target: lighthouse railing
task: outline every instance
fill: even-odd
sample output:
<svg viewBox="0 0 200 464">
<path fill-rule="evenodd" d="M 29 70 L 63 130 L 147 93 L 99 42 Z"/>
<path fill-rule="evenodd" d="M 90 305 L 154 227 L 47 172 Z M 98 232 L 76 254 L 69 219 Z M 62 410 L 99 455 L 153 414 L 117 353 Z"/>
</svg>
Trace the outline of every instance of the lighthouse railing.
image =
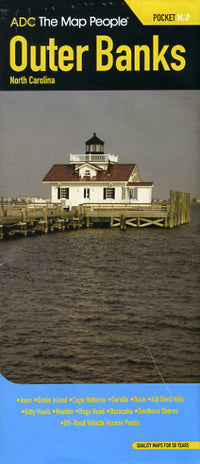
<svg viewBox="0 0 200 464">
<path fill-rule="evenodd" d="M 84 162 L 108 162 L 109 160 L 112 162 L 117 163 L 118 161 L 118 157 L 117 155 L 109 154 L 87 153 L 89 154 L 70 154 L 70 161 L 71 163 Z"/>
</svg>

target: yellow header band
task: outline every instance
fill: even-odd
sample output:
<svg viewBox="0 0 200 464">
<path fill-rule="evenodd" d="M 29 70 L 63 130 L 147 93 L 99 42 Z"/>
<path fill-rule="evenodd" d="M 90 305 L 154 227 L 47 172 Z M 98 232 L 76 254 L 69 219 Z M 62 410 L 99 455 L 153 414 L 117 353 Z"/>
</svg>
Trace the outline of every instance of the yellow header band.
<svg viewBox="0 0 200 464">
<path fill-rule="evenodd" d="M 200 13 L 199 0 L 164 0 L 124 0 L 138 18 L 143 25 L 151 25 L 170 26 L 174 25 L 178 26 L 189 25 L 200 25 Z"/>
</svg>

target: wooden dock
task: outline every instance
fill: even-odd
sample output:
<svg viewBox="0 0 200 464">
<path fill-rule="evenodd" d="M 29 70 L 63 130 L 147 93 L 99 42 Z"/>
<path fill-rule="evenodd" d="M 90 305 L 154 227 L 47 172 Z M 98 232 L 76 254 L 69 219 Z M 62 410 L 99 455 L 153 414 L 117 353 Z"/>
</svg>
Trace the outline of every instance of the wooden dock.
<svg viewBox="0 0 200 464">
<path fill-rule="evenodd" d="M 164 228 L 172 228 L 190 222 L 190 193 L 171 191 L 170 192 L 170 201 L 163 204 L 156 202 L 149 205 L 138 205 L 131 203 L 123 204 L 83 204 L 77 207 L 73 207 L 71 211 L 66 211 L 63 207 L 51 203 L 44 206 L 35 204 L 20 205 L 6 204 L 2 204 L 0 212 L 0 239 L 21 235 L 26 236 L 38 233 L 47 233 L 55 231 L 61 231 L 103 224 L 112 227 L 119 227 L 124 231 L 127 227 L 138 228 L 152 226 Z"/>
<path fill-rule="evenodd" d="M 74 217 L 74 212 L 65 211 L 62 207 L 53 204 L 49 204 L 46 206 L 29 204 L 27 205 L 7 205 L 2 208 L 0 219 L 0 239 L 11 237 L 17 235 L 24 235 L 22 236 L 32 235 L 38 233 L 47 233 L 55 231 L 63 231 L 71 228 L 75 229 L 83 226 L 79 218 Z"/>
</svg>

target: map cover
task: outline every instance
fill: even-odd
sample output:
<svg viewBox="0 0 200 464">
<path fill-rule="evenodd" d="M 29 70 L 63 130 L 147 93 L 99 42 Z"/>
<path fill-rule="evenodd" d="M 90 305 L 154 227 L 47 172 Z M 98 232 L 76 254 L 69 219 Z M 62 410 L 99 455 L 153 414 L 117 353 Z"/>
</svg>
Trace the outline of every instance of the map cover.
<svg viewBox="0 0 200 464">
<path fill-rule="evenodd" d="M 200 15 L 199 2 L 147 0 L 59 0 L 29 1 L 0 0 L 0 134 L 0 279 L 1 283 L 0 430 L 0 459 L 3 464 L 64 464 L 199 463 L 199 347 L 198 343 L 199 313 L 199 231 L 200 224 L 199 159 L 199 33 Z"/>
</svg>

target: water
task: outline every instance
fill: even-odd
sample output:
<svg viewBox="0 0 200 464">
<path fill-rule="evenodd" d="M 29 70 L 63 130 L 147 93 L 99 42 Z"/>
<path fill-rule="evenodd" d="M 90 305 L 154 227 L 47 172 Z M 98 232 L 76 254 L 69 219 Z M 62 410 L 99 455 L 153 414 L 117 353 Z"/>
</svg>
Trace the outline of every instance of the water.
<svg viewBox="0 0 200 464">
<path fill-rule="evenodd" d="M 199 301 L 199 250 L 200 206 L 192 207 L 192 220 L 190 224 L 169 230 L 152 228 L 119 230 L 115 229 L 85 229 L 0 242 L 1 328 L 0 334 L 1 350 L 0 371 L 8 379 L 18 383 L 94 383 L 199 382 L 198 369 L 199 351 L 197 339 L 199 317 L 198 313 Z"/>
</svg>

